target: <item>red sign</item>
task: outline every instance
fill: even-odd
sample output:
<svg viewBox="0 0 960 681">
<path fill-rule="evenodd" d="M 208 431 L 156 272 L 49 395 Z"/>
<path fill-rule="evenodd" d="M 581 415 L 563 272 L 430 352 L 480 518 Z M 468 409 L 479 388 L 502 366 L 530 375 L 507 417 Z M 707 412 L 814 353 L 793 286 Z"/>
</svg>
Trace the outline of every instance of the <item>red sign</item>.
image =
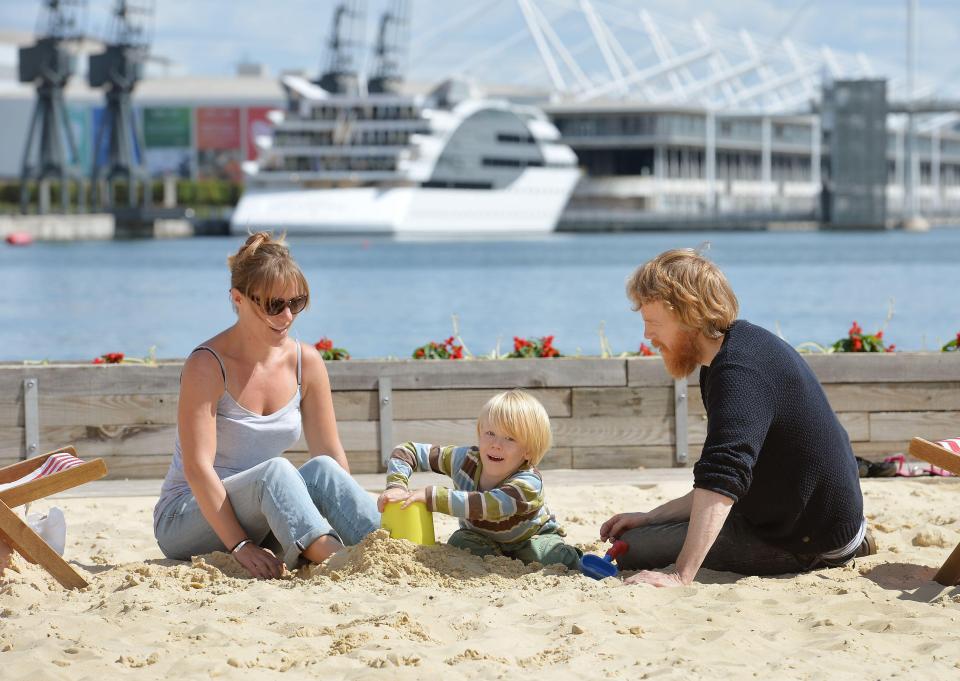
<svg viewBox="0 0 960 681">
<path fill-rule="evenodd" d="M 265 135 L 269 135 L 272 129 L 272 125 L 267 118 L 267 114 L 277 107 L 251 107 L 246 110 L 247 115 L 246 126 L 246 155 L 248 160 L 253 160 L 257 158 L 257 149 L 255 143 L 255 137 Z"/>
<path fill-rule="evenodd" d="M 196 111 L 196 145 L 198 150 L 224 150 L 241 148 L 241 132 L 240 109 L 234 108 L 210 107 L 198 107 Z"/>
</svg>

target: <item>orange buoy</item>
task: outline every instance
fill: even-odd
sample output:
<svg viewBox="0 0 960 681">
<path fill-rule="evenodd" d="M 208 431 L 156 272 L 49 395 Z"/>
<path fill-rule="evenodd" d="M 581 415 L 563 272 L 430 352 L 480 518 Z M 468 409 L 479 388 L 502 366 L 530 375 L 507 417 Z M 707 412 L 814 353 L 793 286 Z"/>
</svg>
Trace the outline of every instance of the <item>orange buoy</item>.
<svg viewBox="0 0 960 681">
<path fill-rule="evenodd" d="M 32 244 L 34 240 L 33 235 L 27 232 L 10 232 L 5 238 L 6 243 L 10 245 L 20 246 Z"/>
</svg>

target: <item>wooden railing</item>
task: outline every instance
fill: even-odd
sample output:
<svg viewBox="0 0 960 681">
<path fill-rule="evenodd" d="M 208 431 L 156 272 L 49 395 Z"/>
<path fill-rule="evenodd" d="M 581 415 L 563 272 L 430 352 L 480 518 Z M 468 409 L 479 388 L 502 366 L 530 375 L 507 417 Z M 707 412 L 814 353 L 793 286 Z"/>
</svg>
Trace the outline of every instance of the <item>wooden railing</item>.
<svg viewBox="0 0 960 681">
<path fill-rule="evenodd" d="M 542 463 L 543 468 L 626 468 L 689 465 L 696 461 L 707 427 L 696 377 L 676 384 L 666 373 L 659 358 L 612 359 L 566 358 L 539 360 L 415 361 L 352 361 L 328 363 L 340 436 L 355 472 L 377 472 L 393 444 L 409 439 L 437 443 L 469 443 L 475 440 L 475 420 L 481 406 L 492 394 L 510 387 L 527 387 L 542 401 L 551 417 L 555 444 Z M 75 444 L 82 457 L 104 457 L 112 478 L 151 478 L 164 476 L 173 450 L 180 362 L 162 362 L 156 365 L 0 365 L 0 466 L 64 444 Z M 906 450 L 910 437 L 919 435 L 931 440 L 960 435 L 960 353 L 806 355 L 859 454 L 871 459 Z M 302 439 L 288 455 L 297 463 L 306 459 L 306 444 Z"/>
</svg>

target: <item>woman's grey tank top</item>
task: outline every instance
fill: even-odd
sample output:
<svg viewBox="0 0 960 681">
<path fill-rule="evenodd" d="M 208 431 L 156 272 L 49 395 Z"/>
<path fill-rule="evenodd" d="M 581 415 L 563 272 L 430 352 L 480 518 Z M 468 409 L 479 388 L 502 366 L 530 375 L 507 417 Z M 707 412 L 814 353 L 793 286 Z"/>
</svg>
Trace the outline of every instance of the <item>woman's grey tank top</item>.
<svg viewBox="0 0 960 681">
<path fill-rule="evenodd" d="M 217 404 L 216 419 L 216 450 L 214 462 L 214 469 L 220 479 L 244 471 L 269 459 L 277 457 L 300 439 L 302 428 L 300 404 L 301 398 L 301 347 L 297 341 L 297 390 L 289 402 L 278 410 L 268 415 L 258 415 L 240 405 L 228 392 L 226 372 L 222 359 L 211 347 L 199 346 L 193 352 L 204 350 L 214 355 L 220 365 L 224 380 L 224 391 Z M 190 491 L 183 469 L 181 444 L 178 430 L 175 442 L 174 455 L 154 511 L 155 520 L 168 502 Z"/>
</svg>

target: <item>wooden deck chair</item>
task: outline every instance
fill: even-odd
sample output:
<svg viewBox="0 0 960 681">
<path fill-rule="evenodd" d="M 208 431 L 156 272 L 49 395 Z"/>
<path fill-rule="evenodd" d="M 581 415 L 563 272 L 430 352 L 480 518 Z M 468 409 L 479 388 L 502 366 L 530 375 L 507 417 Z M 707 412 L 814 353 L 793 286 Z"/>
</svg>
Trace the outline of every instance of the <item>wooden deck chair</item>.
<svg viewBox="0 0 960 681">
<path fill-rule="evenodd" d="M 41 565 L 65 588 L 83 588 L 88 584 L 79 573 L 73 568 L 11 509 L 105 476 L 107 471 L 104 461 L 98 458 L 86 463 L 77 458 L 75 447 L 67 446 L 42 455 L 0 468 L 0 539 L 30 562 Z M 65 453 L 70 456 L 54 456 Z"/>
<path fill-rule="evenodd" d="M 913 438 L 909 446 L 908 452 L 912 456 L 939 467 L 956 475 L 960 475 L 960 438 L 934 443 L 921 438 Z M 960 583 L 960 545 L 958 545 L 943 564 L 934 577 L 935 581 L 945 586 L 953 586 Z"/>
</svg>

